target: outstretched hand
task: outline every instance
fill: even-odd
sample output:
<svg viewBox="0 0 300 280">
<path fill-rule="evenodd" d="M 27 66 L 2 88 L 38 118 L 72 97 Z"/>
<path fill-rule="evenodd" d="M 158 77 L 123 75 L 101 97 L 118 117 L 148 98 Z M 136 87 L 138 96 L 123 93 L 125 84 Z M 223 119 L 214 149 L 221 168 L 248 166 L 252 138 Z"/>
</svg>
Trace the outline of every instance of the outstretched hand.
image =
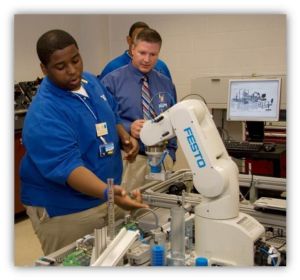
<svg viewBox="0 0 300 280">
<path fill-rule="evenodd" d="M 133 190 L 130 195 L 126 194 L 121 196 L 122 192 L 119 192 L 119 194 L 115 193 L 114 200 L 115 198 L 115 203 L 120 207 L 125 210 L 132 210 L 138 208 L 149 208 L 149 206 L 147 204 L 143 203 L 142 196 L 139 190 Z M 120 187 L 116 188 L 113 189 L 124 189 Z"/>
</svg>

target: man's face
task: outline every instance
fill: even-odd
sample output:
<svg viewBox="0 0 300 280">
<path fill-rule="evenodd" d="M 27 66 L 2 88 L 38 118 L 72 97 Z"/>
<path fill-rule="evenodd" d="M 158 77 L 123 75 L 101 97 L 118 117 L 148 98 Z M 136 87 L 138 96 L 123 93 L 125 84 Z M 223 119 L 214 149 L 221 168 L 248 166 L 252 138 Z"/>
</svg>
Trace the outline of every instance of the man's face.
<svg viewBox="0 0 300 280">
<path fill-rule="evenodd" d="M 137 68 L 143 73 L 147 73 L 151 71 L 157 62 L 160 50 L 160 44 L 158 43 L 151 43 L 143 41 L 138 41 L 137 44 L 133 45 L 132 52 L 132 61 L 133 65 Z"/>
<path fill-rule="evenodd" d="M 76 90 L 80 88 L 81 84 L 81 76 L 83 69 L 83 65 L 81 57 L 78 48 L 73 44 L 61 50 L 57 50 L 51 55 L 50 60 L 47 66 L 41 64 L 41 67 L 44 74 L 48 76 L 51 81 L 61 88 L 68 90 Z"/>
</svg>

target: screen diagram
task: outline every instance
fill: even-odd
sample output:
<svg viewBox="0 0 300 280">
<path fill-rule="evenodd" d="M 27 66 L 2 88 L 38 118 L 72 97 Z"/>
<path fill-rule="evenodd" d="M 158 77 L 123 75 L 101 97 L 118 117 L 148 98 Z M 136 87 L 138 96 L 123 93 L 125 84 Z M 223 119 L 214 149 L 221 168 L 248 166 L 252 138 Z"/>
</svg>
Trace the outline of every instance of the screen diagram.
<svg viewBox="0 0 300 280">
<path fill-rule="evenodd" d="M 277 80 L 246 80 L 230 81 L 228 104 L 228 119 L 245 121 L 250 120 L 260 120 L 265 121 L 270 120 L 274 120 L 278 119 L 279 113 L 280 91 L 280 80 L 276 79 Z"/>
</svg>

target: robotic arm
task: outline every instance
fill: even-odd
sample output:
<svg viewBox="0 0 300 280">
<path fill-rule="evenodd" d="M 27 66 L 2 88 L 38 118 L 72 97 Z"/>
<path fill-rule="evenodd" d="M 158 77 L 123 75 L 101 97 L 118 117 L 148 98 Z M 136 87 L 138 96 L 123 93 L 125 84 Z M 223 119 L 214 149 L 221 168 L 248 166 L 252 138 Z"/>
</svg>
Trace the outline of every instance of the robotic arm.
<svg viewBox="0 0 300 280">
<path fill-rule="evenodd" d="M 140 134 L 141 139 L 145 145 L 151 147 L 160 146 L 164 141 L 176 136 L 193 174 L 193 182 L 195 187 L 203 197 L 200 204 L 195 207 L 195 255 L 208 257 L 210 263 L 220 265 L 238 265 L 242 266 L 254 264 L 254 249 L 256 242 L 264 232 L 264 227 L 252 217 L 244 213 L 239 212 L 239 193 L 238 168 L 229 156 L 220 137 L 209 111 L 204 103 L 199 100 L 188 100 L 178 103 L 165 112 L 161 114 L 153 120 L 145 122 Z"/>
<path fill-rule="evenodd" d="M 193 182 L 195 187 L 203 196 L 203 203 L 201 203 L 201 216 L 216 219 L 226 219 L 238 216 L 239 198 L 238 173 L 238 168 L 229 156 L 220 137 L 211 115 L 205 104 L 199 100 L 186 100 L 175 105 L 151 121 L 145 123 L 140 135 L 142 142 L 147 146 L 154 146 L 159 145 L 164 141 L 176 136 L 181 146 L 185 156 L 193 174 Z"/>
</svg>

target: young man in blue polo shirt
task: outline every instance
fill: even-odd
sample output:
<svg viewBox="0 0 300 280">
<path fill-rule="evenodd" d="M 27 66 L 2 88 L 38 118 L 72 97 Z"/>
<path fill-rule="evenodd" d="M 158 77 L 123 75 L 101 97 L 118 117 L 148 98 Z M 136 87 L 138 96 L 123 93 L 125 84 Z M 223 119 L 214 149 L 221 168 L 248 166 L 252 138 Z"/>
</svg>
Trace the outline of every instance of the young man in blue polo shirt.
<svg viewBox="0 0 300 280">
<path fill-rule="evenodd" d="M 109 73 L 121 67 L 130 63 L 132 59 L 132 52 L 133 42 L 135 37 L 139 32 L 145 28 L 149 28 L 149 27 L 146 23 L 142 22 L 138 21 L 140 22 L 135 22 L 130 28 L 129 33 L 126 38 L 126 39 L 128 46 L 128 50 L 127 50 L 121 55 L 117 57 L 112 60 L 107 64 L 99 75 L 98 77 L 99 79 L 100 80 Z M 170 72 L 165 62 L 159 59 L 158 58 L 154 67 L 157 71 L 165 75 L 172 80 Z"/>
<path fill-rule="evenodd" d="M 41 36 L 37 43 L 37 51 L 41 64 L 41 68 L 45 76 L 33 101 L 26 116 L 22 137 L 26 152 L 22 161 L 20 173 L 22 189 L 21 196 L 22 201 L 32 222 L 34 229 L 41 243 L 44 253 L 48 254 L 103 226 L 106 214 L 107 186 L 107 178 L 114 178 L 115 203 L 126 210 L 148 206 L 141 202 L 140 192 L 135 192 L 136 199 L 131 199 L 120 186 L 122 173 L 122 162 L 120 148 L 124 149 L 126 158 L 130 161 L 134 160 L 138 150 L 137 141 L 129 135 L 123 127 L 117 112 L 115 101 L 99 82 L 96 77 L 83 71 L 83 64 L 76 41 L 71 35 L 62 30 L 50 30 Z"/>
</svg>

